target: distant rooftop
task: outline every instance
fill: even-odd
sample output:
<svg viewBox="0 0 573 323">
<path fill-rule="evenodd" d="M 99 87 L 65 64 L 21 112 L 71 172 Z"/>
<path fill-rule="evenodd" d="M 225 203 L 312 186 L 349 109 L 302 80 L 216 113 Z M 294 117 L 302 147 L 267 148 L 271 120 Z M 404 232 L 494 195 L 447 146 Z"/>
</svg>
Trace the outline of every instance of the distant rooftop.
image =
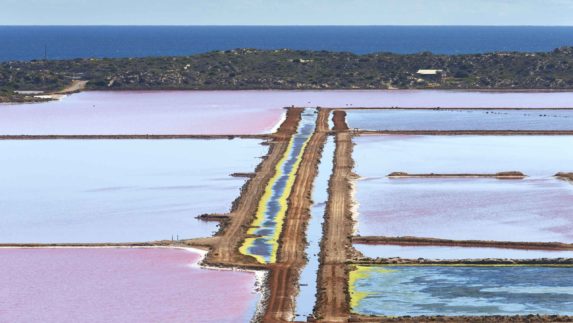
<svg viewBox="0 0 573 323">
<path fill-rule="evenodd" d="M 424 75 L 435 75 L 439 74 L 443 72 L 443 70 L 439 69 L 421 69 L 417 71 L 417 74 Z"/>
</svg>

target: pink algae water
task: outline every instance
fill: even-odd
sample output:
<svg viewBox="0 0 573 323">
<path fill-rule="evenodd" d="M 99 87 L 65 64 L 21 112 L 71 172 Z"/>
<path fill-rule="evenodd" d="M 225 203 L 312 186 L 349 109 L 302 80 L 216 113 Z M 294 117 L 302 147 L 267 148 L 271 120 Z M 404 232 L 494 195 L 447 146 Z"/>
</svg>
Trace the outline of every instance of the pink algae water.
<svg viewBox="0 0 573 323">
<path fill-rule="evenodd" d="M 60 101 L 38 104 L 10 104 L 0 105 L 0 135 L 93 134 L 245 134 L 270 132 L 280 122 L 285 106 L 375 107 L 515 107 L 537 108 L 544 107 L 573 107 L 573 92 L 549 93 L 545 92 L 531 93 L 495 93 L 491 92 L 374 90 L 366 91 L 351 90 L 347 91 L 186 91 L 86 92 L 69 96 Z"/>
<path fill-rule="evenodd" d="M 567 182 L 550 178 L 530 178 L 521 180 L 473 179 L 385 179 L 358 180 L 356 196 L 359 204 L 359 215 L 358 234 L 365 236 L 408 236 L 463 240 L 531 241 L 544 242 L 560 242 L 573 243 L 573 185 Z"/>
<path fill-rule="evenodd" d="M 157 91 L 153 92 L 85 92 L 69 96 L 59 101 L 37 104 L 17 104 L 0 106 L 0 135 L 56 135 L 151 134 L 254 134 L 271 132 L 280 121 L 284 110 L 278 107 L 247 99 L 240 95 L 231 97 L 211 92 L 204 93 L 177 91 Z"/>
<path fill-rule="evenodd" d="M 254 292 L 255 274 L 247 272 L 208 270 L 194 266 L 200 258 L 199 254 L 180 249 L 61 249 L 0 249 L 0 322 L 123 322 L 248 322 L 253 316 L 259 296 Z"/>
<path fill-rule="evenodd" d="M 353 139 L 356 144 L 352 155 L 355 162 L 355 172 L 362 177 L 370 178 L 387 176 L 390 172 L 427 173 L 493 173 L 507 171 L 520 171 L 529 176 L 552 176 L 558 172 L 568 172 L 573 171 L 573 151 L 565 148 L 573 145 L 573 136 L 428 136 L 414 136 L 379 135 L 375 136 L 360 136 Z"/>
</svg>

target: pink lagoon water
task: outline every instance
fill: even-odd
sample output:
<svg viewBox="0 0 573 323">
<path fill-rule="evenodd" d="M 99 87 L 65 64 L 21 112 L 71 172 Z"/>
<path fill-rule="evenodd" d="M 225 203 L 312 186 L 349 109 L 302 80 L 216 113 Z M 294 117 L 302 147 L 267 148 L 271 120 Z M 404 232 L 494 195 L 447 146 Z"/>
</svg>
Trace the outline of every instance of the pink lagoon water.
<svg viewBox="0 0 573 323">
<path fill-rule="evenodd" d="M 353 139 L 356 144 L 354 148 L 353 157 L 356 163 L 354 171 L 359 175 L 366 178 L 376 178 L 383 177 L 392 172 L 401 171 L 412 173 L 494 173 L 504 171 L 520 171 L 530 176 L 552 176 L 558 172 L 568 172 L 573 171 L 573 150 L 567 148 L 573 146 L 573 136 L 410 136 L 379 135 L 375 136 L 361 136 Z"/>
<path fill-rule="evenodd" d="M 549 107 L 573 107 L 573 92 L 505 93 L 497 92 L 429 91 L 378 90 L 368 91 L 191 91 L 85 92 L 69 96 L 60 101 L 37 104 L 0 104 L 0 135 L 95 134 L 253 134 L 270 132 L 279 123 L 284 112 L 283 107 L 294 105 L 302 106 L 357 107 L 524 107 L 532 108 Z"/>
<path fill-rule="evenodd" d="M 561 258 L 573 258 L 573 251 L 569 250 L 565 251 L 531 250 L 492 248 L 458 247 L 434 246 L 410 246 L 354 244 L 354 247 L 365 256 L 373 258 L 390 258 L 399 257 L 405 259 L 416 259 L 420 258 L 449 260 L 454 259 L 479 259 L 488 258 L 511 259 Z"/>
<path fill-rule="evenodd" d="M 177 238 L 183 239 L 210 236 L 217 230 L 217 223 L 198 221 L 195 216 L 206 213 L 224 213 L 229 211 L 246 179 L 229 176 L 235 172 L 253 172 L 268 149 L 260 140 L 248 139 L 190 140 L 0 140 L 0 243 L 139 242 Z"/>
<path fill-rule="evenodd" d="M 573 243 L 573 184 L 568 182 L 551 178 L 529 178 L 521 180 L 473 179 L 383 179 L 358 180 L 356 197 L 359 203 L 358 234 L 365 236 L 408 236 L 464 240 L 531 241 L 542 242 L 560 242 Z"/>
<path fill-rule="evenodd" d="M 247 322 L 253 317 L 260 295 L 254 291 L 256 279 L 255 274 L 250 272 L 226 271 L 201 269 L 196 265 L 200 258 L 200 254 L 179 249 L 0 249 L 0 322 L 22 323 L 27 322 L 119 322 L 123 323 L 134 322 Z"/>
</svg>

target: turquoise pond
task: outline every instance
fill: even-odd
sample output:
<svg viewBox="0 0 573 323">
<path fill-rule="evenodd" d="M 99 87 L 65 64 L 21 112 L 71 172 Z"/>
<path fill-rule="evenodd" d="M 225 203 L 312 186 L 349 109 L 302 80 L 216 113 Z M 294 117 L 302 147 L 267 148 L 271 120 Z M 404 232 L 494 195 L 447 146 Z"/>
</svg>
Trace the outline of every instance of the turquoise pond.
<svg viewBox="0 0 573 323">
<path fill-rule="evenodd" d="M 573 268 L 541 267 L 465 267 L 443 266 L 390 266 L 368 267 L 361 266 L 351 273 L 352 312 L 365 315 L 388 316 L 397 316 L 446 315 L 450 316 L 552 314 L 573 315 Z"/>
</svg>

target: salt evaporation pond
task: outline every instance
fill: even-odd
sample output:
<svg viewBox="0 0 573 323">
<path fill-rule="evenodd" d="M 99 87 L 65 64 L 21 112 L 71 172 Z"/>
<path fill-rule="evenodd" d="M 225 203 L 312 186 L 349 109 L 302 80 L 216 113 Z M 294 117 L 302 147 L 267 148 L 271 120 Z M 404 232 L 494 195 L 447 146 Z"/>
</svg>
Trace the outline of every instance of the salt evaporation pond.
<svg viewBox="0 0 573 323">
<path fill-rule="evenodd" d="M 499 259 L 526 259 L 549 258 L 573 258 L 573 250 L 558 251 L 548 250 L 530 250 L 512 249 L 494 248 L 472 247 L 427 246 L 414 246 L 382 245 L 354 244 L 354 247 L 366 257 L 375 258 L 393 258 L 397 257 L 405 259 L 419 259 L 419 258 L 440 260 L 471 259 L 498 258 Z"/>
<path fill-rule="evenodd" d="M 0 322 L 119 322 L 248 322 L 254 315 L 261 294 L 255 293 L 256 275 L 252 272 L 213 270 L 199 268 L 197 264 L 201 254 L 181 249 L 114 249 L 110 248 L 82 249 L 59 248 L 55 249 L 0 249 L 0 287 Z"/>
<path fill-rule="evenodd" d="M 299 292 L 296 298 L 295 305 L 295 320 L 303 321 L 313 313 L 314 308 L 316 301 L 320 246 L 322 238 L 322 228 L 324 220 L 326 206 L 328 199 L 328 185 L 330 177 L 332 173 L 335 147 L 334 137 L 327 137 L 327 141 L 323 149 L 321 161 L 319 165 L 318 173 L 313 184 L 311 216 L 306 231 L 306 239 L 308 244 L 305 250 L 307 259 L 307 263 L 301 271 L 299 282 Z"/>
<path fill-rule="evenodd" d="M 537 110 L 533 109 L 521 110 L 453 110 L 449 109 L 429 110 L 409 110 L 405 109 L 395 110 L 357 110 L 347 109 L 347 122 L 350 128 L 366 130 L 573 130 L 573 110 Z"/>
<path fill-rule="evenodd" d="M 356 163 L 355 172 L 362 177 L 368 178 L 385 176 L 392 172 L 401 171 L 412 173 L 494 173 L 504 171 L 520 171 L 530 176 L 552 176 L 558 172 L 573 171 L 573 150 L 565 148 L 573 146 L 573 136 L 411 136 L 378 135 L 374 136 L 362 136 L 354 138 L 356 145 L 352 156 Z"/>
<path fill-rule="evenodd" d="M 145 92 L 85 92 L 69 96 L 59 101 L 36 104 L 16 104 L 0 106 L 0 135 L 93 135 L 178 134 L 249 134 L 270 133 L 280 123 L 284 110 L 280 107 L 259 103 L 253 105 L 254 99 L 239 93 L 235 96 L 225 95 L 217 92 L 163 91 Z"/>
<path fill-rule="evenodd" d="M 531 267 L 468 267 L 446 266 L 358 266 L 350 275 L 351 308 L 354 313 L 381 316 L 400 316 L 443 315 L 454 316 L 552 314 L 573 315 L 573 268 Z"/>
<path fill-rule="evenodd" d="M 279 246 L 278 242 L 288 207 L 288 199 L 292 191 L 298 169 L 307 144 L 314 132 L 315 127 L 317 110 L 309 108 L 304 110 L 296 132 L 291 139 L 287 148 L 279 163 L 275 167 L 275 172 L 266 187 L 264 195 L 259 202 L 259 206 L 257 210 L 256 217 L 247 233 L 250 237 L 245 240 L 239 250 L 242 254 L 254 257 L 259 262 L 265 264 L 276 262 L 276 258 Z"/>
<path fill-rule="evenodd" d="M 129 134 L 245 134 L 270 132 L 280 121 L 285 106 L 366 107 L 521 107 L 531 108 L 552 107 L 573 107 L 573 92 L 519 92 L 511 93 L 415 90 L 351 90 L 347 91 L 137 91 L 84 92 L 66 97 L 59 101 L 36 104 L 0 104 L 0 135 Z"/>
<path fill-rule="evenodd" d="M 573 243 L 573 184 L 552 178 L 528 178 L 521 180 L 475 179 L 444 179 L 424 178 L 384 179 L 358 181 L 357 196 L 359 208 L 358 234 L 365 236 L 386 236 L 390 237 L 403 236 L 465 240 L 529 241 Z"/>
<path fill-rule="evenodd" d="M 79 140 L 0 141 L 0 163 L 0 227 L 0 243 L 107 242 L 137 242 L 177 238 L 192 238 L 212 235 L 218 225 L 197 220 L 195 216 L 206 213 L 224 213 L 230 210 L 232 202 L 238 197 L 245 178 L 230 177 L 233 172 L 253 172 L 267 150 L 260 140 L 243 139 L 225 140 Z"/>
</svg>

